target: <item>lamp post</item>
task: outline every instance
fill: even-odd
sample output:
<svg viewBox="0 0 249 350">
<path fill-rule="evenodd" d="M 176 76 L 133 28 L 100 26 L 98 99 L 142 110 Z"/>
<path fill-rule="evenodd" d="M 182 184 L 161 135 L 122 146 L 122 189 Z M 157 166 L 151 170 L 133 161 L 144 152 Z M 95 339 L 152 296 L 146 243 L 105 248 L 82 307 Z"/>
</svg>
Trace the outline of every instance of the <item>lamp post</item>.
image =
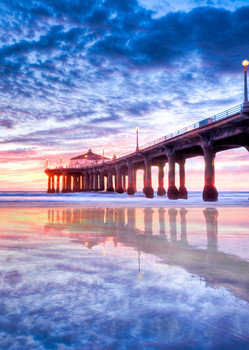
<svg viewBox="0 0 249 350">
<path fill-rule="evenodd" d="M 140 151 L 139 150 L 138 141 L 138 132 L 139 128 L 137 126 L 136 128 L 136 152 Z"/>
<path fill-rule="evenodd" d="M 48 160 L 47 158 L 44 162 L 44 169 L 47 169 L 48 167 Z"/>
<path fill-rule="evenodd" d="M 249 65 L 249 61 L 245 59 L 242 63 L 242 64 L 244 67 L 244 96 L 243 109 L 249 109 L 248 97 L 247 82 L 247 66 Z"/>
<path fill-rule="evenodd" d="M 103 151 L 103 154 L 102 163 L 104 163 L 104 147 L 102 147 Z"/>
</svg>

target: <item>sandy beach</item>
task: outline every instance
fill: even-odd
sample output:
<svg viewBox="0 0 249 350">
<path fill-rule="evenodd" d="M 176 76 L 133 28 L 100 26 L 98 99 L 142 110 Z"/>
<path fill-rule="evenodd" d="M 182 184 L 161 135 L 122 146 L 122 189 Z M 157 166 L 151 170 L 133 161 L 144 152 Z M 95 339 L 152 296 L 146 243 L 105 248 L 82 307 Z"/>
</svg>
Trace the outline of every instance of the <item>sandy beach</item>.
<svg viewBox="0 0 249 350">
<path fill-rule="evenodd" d="M 247 349 L 249 342 L 249 273 L 249 222 L 248 193 L 225 194 L 219 202 L 207 203 L 200 201 L 198 194 L 185 201 L 169 201 L 165 198 L 146 199 L 139 194 L 133 197 L 111 194 L 74 194 L 67 196 L 49 196 L 44 193 L 2 193 L 0 205 L 0 247 L 1 253 L 0 286 L 0 346 L 4 349 L 93 349 L 105 348 L 120 349 L 224 349 Z M 233 202 L 234 195 L 238 198 Z"/>
</svg>

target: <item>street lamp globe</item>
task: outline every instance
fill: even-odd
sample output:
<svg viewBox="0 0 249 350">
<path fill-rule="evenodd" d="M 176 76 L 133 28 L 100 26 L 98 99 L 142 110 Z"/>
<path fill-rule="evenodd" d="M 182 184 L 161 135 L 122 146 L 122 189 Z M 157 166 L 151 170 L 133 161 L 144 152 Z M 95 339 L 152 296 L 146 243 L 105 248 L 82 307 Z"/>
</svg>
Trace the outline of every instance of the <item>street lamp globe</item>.
<svg viewBox="0 0 249 350">
<path fill-rule="evenodd" d="M 245 59 L 246 60 L 243 60 L 242 64 L 245 68 L 246 67 L 249 65 L 249 61 Z"/>
</svg>

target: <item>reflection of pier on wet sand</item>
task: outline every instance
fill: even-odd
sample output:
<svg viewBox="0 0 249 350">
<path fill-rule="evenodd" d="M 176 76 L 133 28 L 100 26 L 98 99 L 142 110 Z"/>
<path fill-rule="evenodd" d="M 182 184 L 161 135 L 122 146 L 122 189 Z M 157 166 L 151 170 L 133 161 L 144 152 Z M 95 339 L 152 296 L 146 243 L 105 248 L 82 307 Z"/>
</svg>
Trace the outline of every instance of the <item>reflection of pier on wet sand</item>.
<svg viewBox="0 0 249 350">
<path fill-rule="evenodd" d="M 208 208 L 203 210 L 206 226 L 206 249 L 195 248 L 188 243 L 187 224 L 187 210 L 183 208 L 179 210 L 172 208 L 167 210 L 163 208 L 156 209 L 146 208 L 143 211 L 143 217 L 137 214 L 137 209 L 133 208 L 108 208 L 102 209 L 90 208 L 78 209 L 80 208 L 72 209 L 48 210 L 48 222 L 45 226 L 45 233 L 50 234 L 57 233 L 66 234 L 76 242 L 86 245 L 89 248 L 99 244 L 103 244 L 106 239 L 112 237 L 115 245 L 120 244 L 133 247 L 139 252 L 143 252 L 154 255 L 160 258 L 162 262 L 166 264 L 179 266 L 203 278 L 214 287 L 224 286 L 230 290 L 236 295 L 244 299 L 249 301 L 248 293 L 249 289 L 249 262 L 232 255 L 230 255 L 218 250 L 218 210 L 213 208 Z M 157 212 L 159 220 L 158 231 L 153 230 L 153 215 Z M 141 229 L 141 218 L 143 221 L 143 229 Z M 166 233 L 166 225 L 170 230 Z M 166 221 L 166 212 L 168 215 L 168 221 Z M 176 232 L 178 227 L 181 232 Z"/>
</svg>

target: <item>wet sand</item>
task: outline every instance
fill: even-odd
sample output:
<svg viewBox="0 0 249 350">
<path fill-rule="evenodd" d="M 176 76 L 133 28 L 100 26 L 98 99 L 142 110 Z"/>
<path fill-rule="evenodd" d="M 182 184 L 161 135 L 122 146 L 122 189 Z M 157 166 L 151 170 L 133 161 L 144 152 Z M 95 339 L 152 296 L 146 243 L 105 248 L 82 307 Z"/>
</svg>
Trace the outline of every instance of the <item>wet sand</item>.
<svg viewBox="0 0 249 350">
<path fill-rule="evenodd" d="M 0 347 L 4 349 L 118 349 L 247 349 L 249 344 L 249 209 L 245 206 L 202 206 L 184 207 L 175 203 L 172 207 L 153 206 L 135 207 L 129 203 L 124 207 L 111 203 L 107 206 L 99 202 L 96 207 L 78 203 L 24 203 L 12 202 L 0 208 L 0 263 L 0 277 L 1 281 L 0 296 Z"/>
</svg>

